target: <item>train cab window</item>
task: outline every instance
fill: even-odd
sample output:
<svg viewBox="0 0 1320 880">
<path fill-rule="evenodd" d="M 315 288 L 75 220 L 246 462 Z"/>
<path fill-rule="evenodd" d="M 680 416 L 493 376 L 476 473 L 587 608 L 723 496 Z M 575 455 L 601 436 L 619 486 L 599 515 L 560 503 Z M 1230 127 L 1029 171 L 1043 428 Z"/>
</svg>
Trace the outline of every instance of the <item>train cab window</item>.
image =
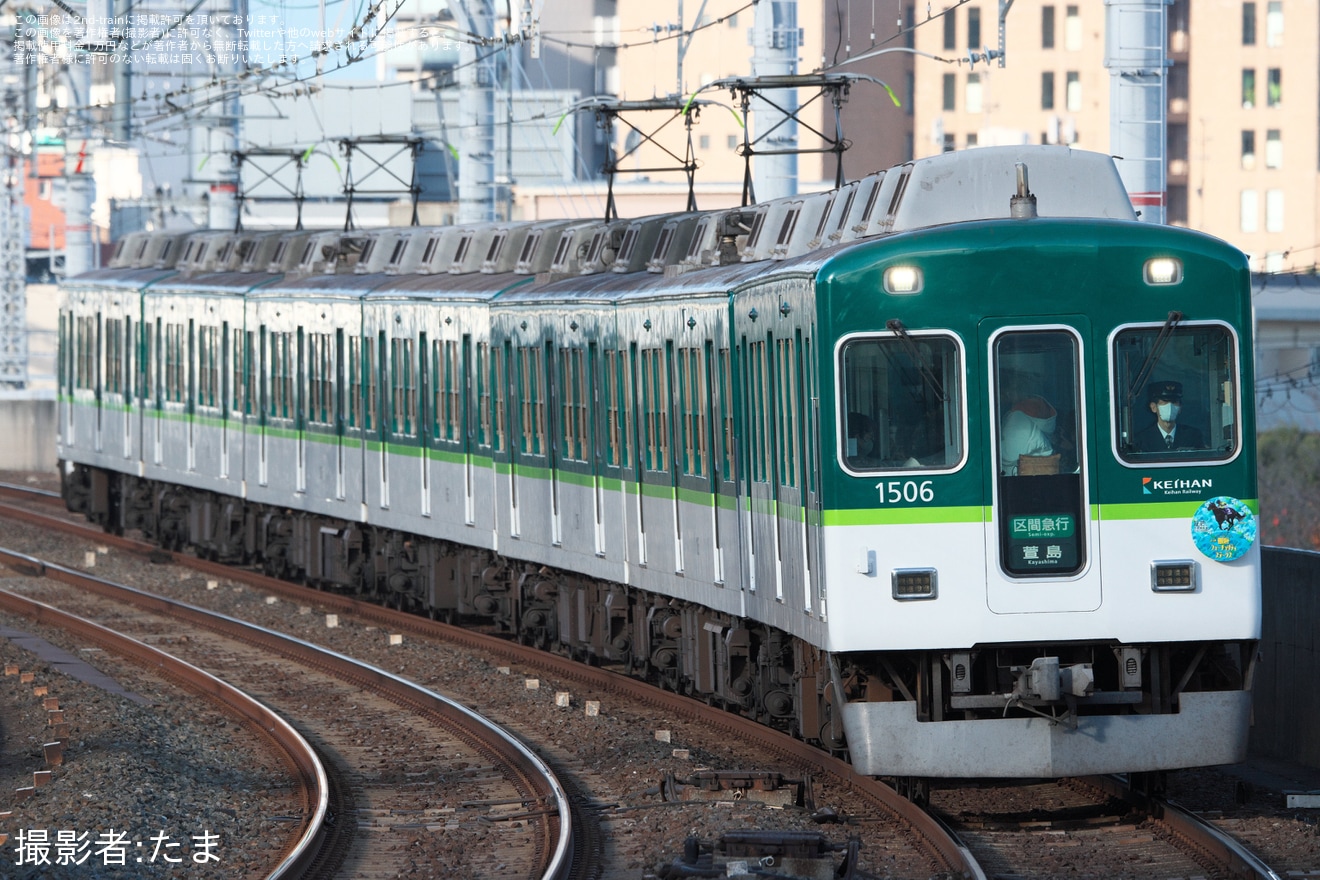
<svg viewBox="0 0 1320 880">
<path fill-rule="evenodd" d="M 1136 467 L 1155 462 L 1223 461 L 1235 455 L 1241 442 L 1238 418 L 1238 372 L 1236 362 L 1236 340 L 1230 328 L 1221 324 L 1167 324 L 1128 328 L 1115 334 L 1113 344 L 1116 447 L 1121 460 Z"/>
<path fill-rule="evenodd" d="M 949 470 L 958 467 L 964 458 L 961 348 L 954 337 L 943 334 L 910 334 L 906 332 L 850 338 L 840 347 L 841 405 L 840 458 L 847 470 L 855 472 L 910 470 Z"/>
<path fill-rule="evenodd" d="M 1068 330 L 1005 331 L 993 341 L 994 396 L 997 478 L 996 497 L 1001 567 L 1012 577 L 1054 577 L 1076 573 L 1085 565 L 1085 508 L 1078 439 L 1082 422 L 1079 339 Z"/>
</svg>

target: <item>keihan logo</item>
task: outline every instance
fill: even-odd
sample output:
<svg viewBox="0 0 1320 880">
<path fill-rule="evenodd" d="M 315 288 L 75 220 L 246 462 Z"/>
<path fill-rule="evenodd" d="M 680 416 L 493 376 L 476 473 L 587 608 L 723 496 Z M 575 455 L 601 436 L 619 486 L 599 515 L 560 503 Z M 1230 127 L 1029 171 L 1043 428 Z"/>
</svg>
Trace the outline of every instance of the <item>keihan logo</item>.
<svg viewBox="0 0 1320 880">
<path fill-rule="evenodd" d="M 1213 479 L 1157 479 L 1149 477 L 1142 477 L 1142 491 L 1144 495 L 1201 495 L 1213 488 Z"/>
</svg>

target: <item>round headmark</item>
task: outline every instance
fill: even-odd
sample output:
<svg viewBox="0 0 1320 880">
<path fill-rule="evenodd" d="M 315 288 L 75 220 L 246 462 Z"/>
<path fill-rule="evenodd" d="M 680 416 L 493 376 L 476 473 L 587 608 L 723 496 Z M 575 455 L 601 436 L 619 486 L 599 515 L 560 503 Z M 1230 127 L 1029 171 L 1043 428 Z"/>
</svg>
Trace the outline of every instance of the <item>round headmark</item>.
<svg viewBox="0 0 1320 880">
<path fill-rule="evenodd" d="M 1257 522 L 1252 512 L 1241 500 L 1226 496 L 1221 496 L 1208 500 L 1197 511 L 1192 518 L 1191 535 L 1198 549 L 1210 559 L 1222 562 L 1230 562 L 1239 558 L 1252 546 L 1257 536 Z"/>
</svg>

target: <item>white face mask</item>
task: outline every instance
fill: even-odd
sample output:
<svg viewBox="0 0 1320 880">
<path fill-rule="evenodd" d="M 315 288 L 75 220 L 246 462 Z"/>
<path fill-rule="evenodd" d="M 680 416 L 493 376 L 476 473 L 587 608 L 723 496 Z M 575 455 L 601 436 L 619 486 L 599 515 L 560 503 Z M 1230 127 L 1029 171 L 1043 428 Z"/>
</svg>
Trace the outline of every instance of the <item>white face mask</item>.
<svg viewBox="0 0 1320 880">
<path fill-rule="evenodd" d="M 1159 419 L 1167 423 L 1173 423 L 1177 418 L 1181 409 L 1180 405 L 1175 403 L 1159 403 L 1158 408 Z"/>
</svg>

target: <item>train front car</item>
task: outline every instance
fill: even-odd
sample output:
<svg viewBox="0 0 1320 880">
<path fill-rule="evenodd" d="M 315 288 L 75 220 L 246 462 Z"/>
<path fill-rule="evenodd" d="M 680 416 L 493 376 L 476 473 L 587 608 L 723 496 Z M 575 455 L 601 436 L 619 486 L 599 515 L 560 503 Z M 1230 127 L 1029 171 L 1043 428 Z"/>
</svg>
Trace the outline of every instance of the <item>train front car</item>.
<svg viewBox="0 0 1320 880">
<path fill-rule="evenodd" d="M 1147 771 L 1238 762 L 1245 757 L 1250 711 L 1249 683 L 1260 631 L 1259 549 L 1255 542 L 1256 482 L 1253 409 L 1248 268 L 1241 252 L 1198 233 L 1130 221 L 1048 217 L 1046 202 L 1068 197 L 1032 166 L 1042 216 L 1019 201 L 1020 217 L 916 228 L 844 251 L 822 267 L 817 317 L 834 350 L 822 353 L 822 422 L 832 408 L 833 452 L 822 456 L 826 476 L 822 542 L 828 585 L 829 641 L 852 761 L 862 773 L 901 777 L 1026 777 Z"/>
</svg>

